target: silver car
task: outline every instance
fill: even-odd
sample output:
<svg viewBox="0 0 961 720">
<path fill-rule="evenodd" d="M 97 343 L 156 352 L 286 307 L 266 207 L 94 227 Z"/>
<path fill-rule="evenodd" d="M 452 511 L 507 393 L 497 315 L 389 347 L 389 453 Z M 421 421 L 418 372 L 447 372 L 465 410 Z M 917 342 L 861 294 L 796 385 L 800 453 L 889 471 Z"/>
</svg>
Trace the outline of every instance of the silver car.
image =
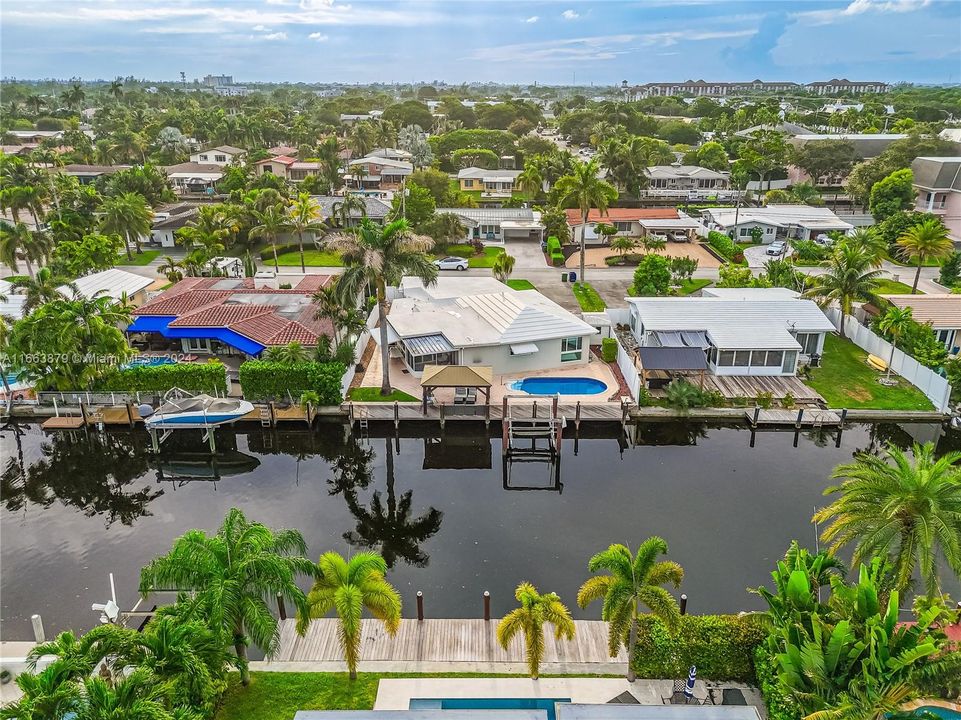
<svg viewBox="0 0 961 720">
<path fill-rule="evenodd" d="M 468 260 L 464 258 L 456 256 L 448 256 L 434 261 L 434 265 L 440 270 L 448 270 L 465 271 L 468 267 Z"/>
</svg>

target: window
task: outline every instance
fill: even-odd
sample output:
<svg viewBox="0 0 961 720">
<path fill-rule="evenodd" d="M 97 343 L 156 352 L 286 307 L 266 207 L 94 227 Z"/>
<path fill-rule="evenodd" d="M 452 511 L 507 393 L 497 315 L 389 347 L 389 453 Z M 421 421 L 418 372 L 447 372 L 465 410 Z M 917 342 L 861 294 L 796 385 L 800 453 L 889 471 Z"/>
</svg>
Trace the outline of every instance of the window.
<svg viewBox="0 0 961 720">
<path fill-rule="evenodd" d="M 581 360 L 582 354 L 582 346 L 583 338 L 579 336 L 577 337 L 571 337 L 562 339 L 561 344 L 561 361 L 565 362 Z"/>
<path fill-rule="evenodd" d="M 211 352 L 209 339 L 203 338 L 187 338 L 182 340 L 183 346 L 185 352 Z"/>
<path fill-rule="evenodd" d="M 615 222 L 614 224 L 618 232 L 630 232 L 632 228 L 633 222 Z"/>
<path fill-rule="evenodd" d="M 782 365 L 783 359 L 783 351 L 776 351 L 772 350 L 766 352 L 766 356 L 764 362 L 754 363 L 757 365 L 762 365 L 766 367 L 777 367 Z"/>
<path fill-rule="evenodd" d="M 797 341 L 801 346 L 801 354 L 810 355 L 816 353 L 818 348 L 820 333 L 797 333 L 795 337 Z"/>
<path fill-rule="evenodd" d="M 499 231 L 499 225 L 483 225 L 483 223 L 480 227 L 480 231 L 481 235 L 496 235 Z"/>
<path fill-rule="evenodd" d="M 464 187 L 467 188 L 473 188 L 473 186 L 474 180 L 469 178 L 468 179 L 464 179 Z"/>
<path fill-rule="evenodd" d="M 227 160 L 227 156 L 222 154 L 218 154 L 214 156 L 216 162 L 226 162 Z"/>
<path fill-rule="evenodd" d="M 950 349 L 950 345 L 954 331 L 950 329 L 935 330 L 936 336 L 938 341 L 946 346 Z"/>
<path fill-rule="evenodd" d="M 273 174 L 273 169 L 271 165 L 265 165 L 263 169 L 263 172 Z"/>
<path fill-rule="evenodd" d="M 773 228 L 767 227 L 769 228 L 765 228 L 765 234 L 772 234 L 773 232 Z"/>
<path fill-rule="evenodd" d="M 722 367 L 730 367 L 734 365 L 735 355 L 734 351 L 723 350 L 719 352 L 719 356 L 717 366 Z"/>
<path fill-rule="evenodd" d="M 734 359 L 734 367 L 747 367 L 750 365 L 750 361 L 751 351 L 736 351 Z"/>
<path fill-rule="evenodd" d="M 791 350 L 785 352 L 782 367 L 782 373 L 794 373 L 796 369 L 797 359 L 797 351 Z"/>
<path fill-rule="evenodd" d="M 201 161 L 207 161 L 208 159 L 208 155 L 204 154 L 202 154 L 199 156 Z"/>
<path fill-rule="evenodd" d="M 745 237 L 749 235 L 749 229 L 745 227 L 741 227 L 739 231 L 739 235 L 742 237 Z"/>
</svg>

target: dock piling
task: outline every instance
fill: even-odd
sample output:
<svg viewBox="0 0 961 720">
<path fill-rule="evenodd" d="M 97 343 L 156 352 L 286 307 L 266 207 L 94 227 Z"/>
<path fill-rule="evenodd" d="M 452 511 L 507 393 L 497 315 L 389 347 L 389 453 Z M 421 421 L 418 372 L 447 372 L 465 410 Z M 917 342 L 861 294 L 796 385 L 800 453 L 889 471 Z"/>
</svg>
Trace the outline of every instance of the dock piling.
<svg viewBox="0 0 961 720">
<path fill-rule="evenodd" d="M 282 594 L 278 593 L 277 596 L 277 601 L 279 617 L 282 621 L 283 620 L 287 619 L 287 615 L 284 598 Z"/>
<path fill-rule="evenodd" d="M 757 427 L 760 414 L 760 408 L 757 404 L 754 408 L 753 418 L 751 422 L 752 426 L 756 428 Z"/>
<path fill-rule="evenodd" d="M 800 428 L 802 424 L 802 420 L 804 413 L 804 409 L 800 408 L 798 411 L 796 422 L 795 424 L 796 428 Z"/>
<path fill-rule="evenodd" d="M 46 642 L 44 630 L 41 616 L 38 614 L 33 614 L 31 617 L 31 622 L 36 643 L 41 644 Z"/>
<path fill-rule="evenodd" d="M 399 415 L 399 405 L 398 401 L 394 401 L 393 406 L 394 423 L 395 431 L 399 429 L 400 420 Z"/>
<path fill-rule="evenodd" d="M 484 591 L 484 620 L 489 622 L 491 618 L 490 605 L 490 591 Z"/>
<path fill-rule="evenodd" d="M 418 622 L 422 622 L 424 619 L 424 609 L 423 592 L 419 590 L 416 595 L 417 615 Z"/>
<path fill-rule="evenodd" d="M 680 614 L 685 616 L 687 607 L 688 597 L 686 594 L 681 594 L 679 608 L 680 606 Z"/>
</svg>

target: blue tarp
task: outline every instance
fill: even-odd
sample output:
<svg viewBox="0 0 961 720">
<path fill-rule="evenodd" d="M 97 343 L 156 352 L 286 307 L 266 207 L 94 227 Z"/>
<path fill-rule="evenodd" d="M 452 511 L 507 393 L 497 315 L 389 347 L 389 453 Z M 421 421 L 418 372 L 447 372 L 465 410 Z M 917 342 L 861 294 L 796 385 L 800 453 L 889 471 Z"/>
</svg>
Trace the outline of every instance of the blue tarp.
<svg viewBox="0 0 961 720">
<path fill-rule="evenodd" d="M 164 334 L 169 323 L 176 319 L 176 316 L 137 316 L 134 321 L 127 329 L 128 332 L 158 332 Z"/>
<path fill-rule="evenodd" d="M 176 319 L 176 316 L 140 316 L 127 328 L 127 332 L 157 332 L 166 337 L 174 339 L 206 339 L 217 340 L 250 355 L 258 355 L 265 349 L 263 345 L 227 328 L 207 327 L 192 328 L 188 327 L 169 328 L 169 323 Z"/>
</svg>

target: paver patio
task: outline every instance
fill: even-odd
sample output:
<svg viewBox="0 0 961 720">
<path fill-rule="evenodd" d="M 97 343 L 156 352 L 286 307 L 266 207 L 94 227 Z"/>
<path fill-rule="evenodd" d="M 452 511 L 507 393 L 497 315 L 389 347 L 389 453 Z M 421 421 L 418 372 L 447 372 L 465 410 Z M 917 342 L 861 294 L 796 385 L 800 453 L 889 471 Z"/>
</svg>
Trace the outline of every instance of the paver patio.
<svg viewBox="0 0 961 720">
<path fill-rule="evenodd" d="M 700 244 L 696 243 L 680 243 L 668 242 L 665 248 L 658 253 L 667 257 L 689 257 L 698 260 L 698 269 L 719 268 L 722 263 Z M 605 258 L 618 254 L 607 246 L 598 248 L 588 248 L 585 252 L 585 267 L 606 268 Z M 570 269 L 577 269 L 580 265 L 580 252 L 576 252 L 567 259 L 565 266 Z M 639 248 L 637 252 L 643 252 L 643 248 Z"/>
</svg>

